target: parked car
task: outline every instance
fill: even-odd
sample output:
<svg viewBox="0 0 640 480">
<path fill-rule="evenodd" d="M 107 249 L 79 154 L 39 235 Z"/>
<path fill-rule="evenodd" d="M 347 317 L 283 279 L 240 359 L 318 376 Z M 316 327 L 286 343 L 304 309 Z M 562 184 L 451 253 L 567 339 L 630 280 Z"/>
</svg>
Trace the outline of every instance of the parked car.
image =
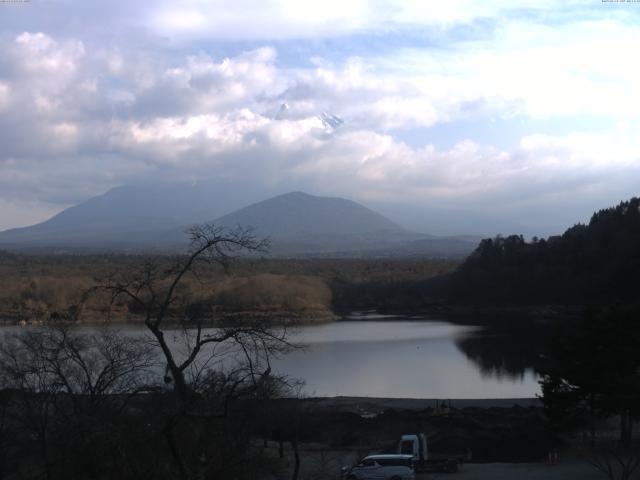
<svg viewBox="0 0 640 480">
<path fill-rule="evenodd" d="M 415 480 L 415 475 L 412 461 L 414 456 L 401 454 L 386 454 L 384 455 L 370 455 L 364 458 L 357 464 L 351 467 L 343 467 L 342 472 L 342 478 L 349 480 Z"/>
</svg>

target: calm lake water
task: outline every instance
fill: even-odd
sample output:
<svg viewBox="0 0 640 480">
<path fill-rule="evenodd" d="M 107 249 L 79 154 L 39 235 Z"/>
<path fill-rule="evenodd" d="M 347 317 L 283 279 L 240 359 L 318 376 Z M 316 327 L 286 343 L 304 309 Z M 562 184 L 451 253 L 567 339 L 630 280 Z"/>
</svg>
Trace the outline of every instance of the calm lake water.
<svg viewBox="0 0 640 480">
<path fill-rule="evenodd" d="M 312 396 L 361 396 L 407 398 L 522 398 L 533 397 L 540 392 L 536 374 L 532 368 L 519 368 L 508 373 L 499 368 L 487 368 L 487 358 L 495 364 L 496 349 L 493 344 L 482 348 L 483 343 L 472 343 L 479 337 L 477 328 L 457 325 L 448 322 L 420 319 L 387 318 L 383 316 L 367 315 L 332 323 L 299 327 L 292 334 L 291 340 L 307 345 L 304 349 L 294 351 L 272 362 L 273 370 L 305 381 L 303 393 Z M 145 334 L 144 328 L 136 326 L 115 327 L 125 335 Z M 4 331 L 19 331 L 22 327 L 5 327 Z M 85 327 L 89 332 L 93 327 Z"/>
<path fill-rule="evenodd" d="M 382 319 L 378 320 L 347 320 L 323 325 L 302 327 L 295 337 L 309 346 L 303 351 L 296 351 L 273 363 L 277 369 L 294 377 L 305 379 L 305 394 L 321 396 L 365 396 L 407 398 L 512 398 L 533 397 L 540 391 L 535 372 L 528 368 L 517 374 L 503 374 L 499 371 L 487 371 L 466 356 L 458 346 L 459 341 L 474 335 L 475 329 L 439 321 Z"/>
</svg>

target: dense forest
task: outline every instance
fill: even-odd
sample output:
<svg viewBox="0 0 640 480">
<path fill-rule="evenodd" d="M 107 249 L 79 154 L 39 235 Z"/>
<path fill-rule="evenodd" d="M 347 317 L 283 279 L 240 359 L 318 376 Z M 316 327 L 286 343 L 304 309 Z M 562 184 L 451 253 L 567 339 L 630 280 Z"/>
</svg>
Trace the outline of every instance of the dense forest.
<svg viewBox="0 0 640 480">
<path fill-rule="evenodd" d="M 354 309 L 374 308 L 382 312 L 417 312 L 473 306 L 475 315 L 487 306 L 494 314 L 496 307 L 505 307 L 562 305 L 569 306 L 628 304 L 637 302 L 635 287 L 640 280 L 640 198 L 633 198 L 614 207 L 601 210 L 593 214 L 588 224 L 578 224 L 566 230 L 563 234 L 545 239 L 534 237 L 528 242 L 522 235 L 499 236 L 482 240 L 476 250 L 462 263 L 444 268 L 436 275 L 419 277 L 385 278 L 368 277 L 355 282 L 353 278 L 336 278 L 331 282 L 334 309 L 339 312 Z"/>
<path fill-rule="evenodd" d="M 594 213 L 588 225 L 578 224 L 568 229 L 563 235 L 541 239 L 534 238 L 529 243 L 521 236 L 515 235 L 483 240 L 475 251 L 452 277 L 450 294 L 458 299 L 476 302 L 543 303 L 570 303 L 574 304 L 624 302 L 635 301 L 640 273 L 640 198 L 633 198 L 615 207 L 604 209 Z"/>
</svg>

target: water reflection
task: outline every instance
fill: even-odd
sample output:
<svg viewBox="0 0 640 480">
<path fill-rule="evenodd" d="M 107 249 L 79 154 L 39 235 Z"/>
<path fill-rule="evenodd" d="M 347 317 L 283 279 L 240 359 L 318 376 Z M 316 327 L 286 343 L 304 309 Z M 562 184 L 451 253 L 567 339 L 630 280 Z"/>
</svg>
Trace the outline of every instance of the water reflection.
<svg viewBox="0 0 640 480">
<path fill-rule="evenodd" d="M 475 363 L 483 376 L 488 377 L 494 376 L 498 378 L 518 380 L 531 371 L 540 372 L 546 337 L 546 328 L 542 326 L 535 326 L 528 323 L 524 323 L 516 328 L 499 328 L 493 327 L 481 330 L 469 335 L 456 338 L 456 345 L 469 359 Z"/>
<path fill-rule="evenodd" d="M 306 381 L 305 393 L 309 395 L 328 396 L 364 396 L 418 398 L 501 398 L 534 397 L 539 391 L 536 374 L 531 369 L 513 370 L 517 375 L 502 375 L 490 367 L 496 363 L 483 355 L 490 350 L 488 343 L 479 341 L 478 328 L 437 321 L 397 320 L 345 321 L 324 325 L 301 328 L 296 339 L 307 344 L 308 348 L 285 356 L 274 364 L 278 370 Z M 501 360 L 501 364 L 512 365 Z"/>
</svg>

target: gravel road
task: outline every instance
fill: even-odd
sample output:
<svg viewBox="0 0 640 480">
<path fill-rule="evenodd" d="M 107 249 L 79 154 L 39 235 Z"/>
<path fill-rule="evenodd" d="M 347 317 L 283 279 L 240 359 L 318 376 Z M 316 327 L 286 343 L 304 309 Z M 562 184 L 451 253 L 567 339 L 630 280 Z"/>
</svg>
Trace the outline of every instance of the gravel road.
<svg viewBox="0 0 640 480">
<path fill-rule="evenodd" d="M 506 463 L 474 464 L 467 464 L 459 472 L 452 474 L 443 473 L 431 474 L 422 474 L 417 476 L 417 480 L 539 480 L 603 480 L 607 478 L 593 467 L 578 459 L 569 459 L 560 462 L 556 465 L 549 465 L 542 463 L 524 463 L 520 464 Z M 635 475 L 633 479 L 640 479 L 640 475 Z"/>
</svg>

